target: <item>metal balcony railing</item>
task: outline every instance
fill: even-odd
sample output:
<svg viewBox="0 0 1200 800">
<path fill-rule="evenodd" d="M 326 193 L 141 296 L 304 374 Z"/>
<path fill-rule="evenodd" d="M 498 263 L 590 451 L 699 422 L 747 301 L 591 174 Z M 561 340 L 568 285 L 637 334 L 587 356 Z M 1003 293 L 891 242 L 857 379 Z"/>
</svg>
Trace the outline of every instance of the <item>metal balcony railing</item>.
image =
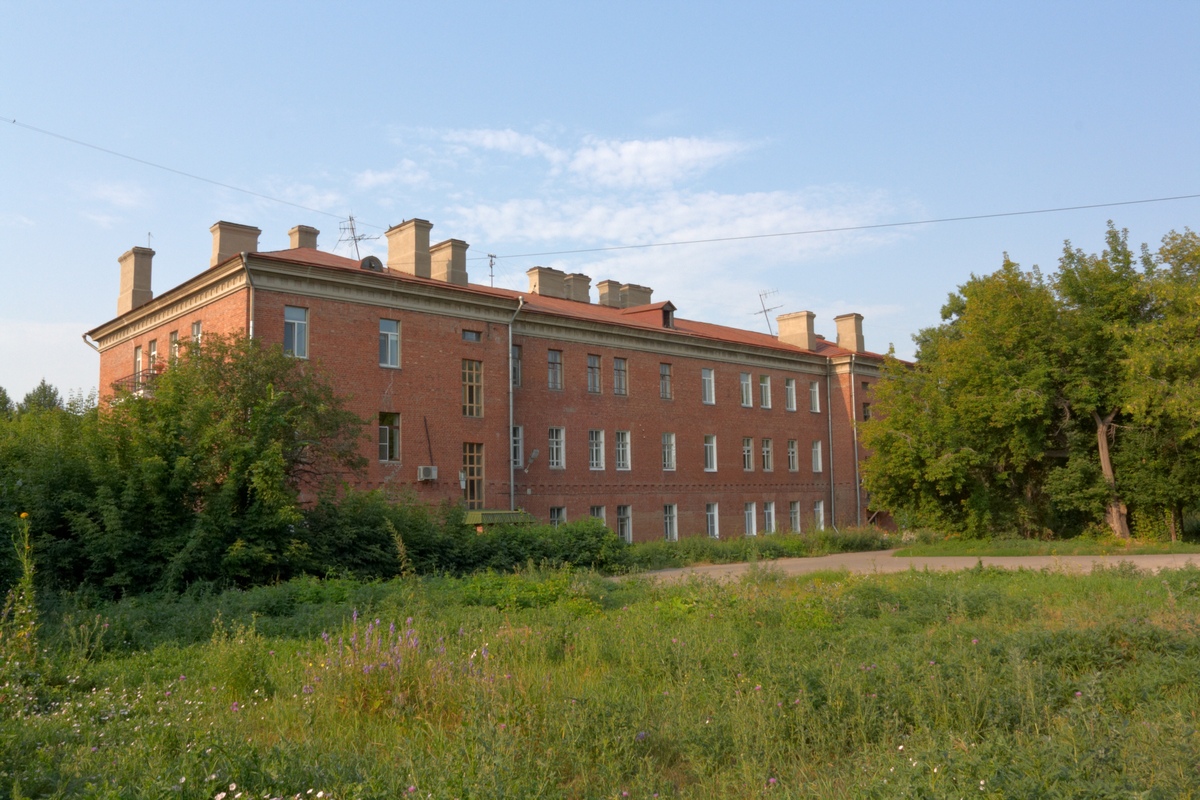
<svg viewBox="0 0 1200 800">
<path fill-rule="evenodd" d="M 137 396 L 152 396 L 154 383 L 163 370 L 163 365 L 157 365 L 137 372 L 113 382 L 112 387 L 119 394 L 127 393 Z"/>
</svg>

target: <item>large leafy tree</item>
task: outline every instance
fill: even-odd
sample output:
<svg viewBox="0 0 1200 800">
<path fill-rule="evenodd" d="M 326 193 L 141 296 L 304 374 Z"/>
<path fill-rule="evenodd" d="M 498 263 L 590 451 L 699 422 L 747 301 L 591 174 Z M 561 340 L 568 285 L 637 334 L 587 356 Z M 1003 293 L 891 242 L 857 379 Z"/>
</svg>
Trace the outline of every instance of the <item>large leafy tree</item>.
<svg viewBox="0 0 1200 800">
<path fill-rule="evenodd" d="M 1025 273 L 1007 259 L 999 271 L 967 281 L 943 308 L 943 324 L 919 333 L 916 363 L 890 362 L 877 392 L 877 414 L 865 428 L 864 439 L 873 452 L 864 476 L 875 505 L 914 521 L 977 533 L 1009 529 L 1032 535 L 1074 529 L 1101 520 L 1118 536 L 1128 536 L 1130 506 L 1143 515 L 1172 509 L 1176 521 L 1183 506 L 1196 501 L 1194 486 L 1200 464 L 1193 465 L 1200 434 L 1196 384 L 1200 373 L 1200 347 L 1196 324 L 1200 244 L 1192 232 L 1168 235 L 1156 256 L 1145 251 L 1139 260 L 1128 247 L 1126 233 L 1109 226 L 1104 252 L 1092 255 L 1066 245 L 1056 274 L 1045 280 L 1037 269 Z"/>
</svg>

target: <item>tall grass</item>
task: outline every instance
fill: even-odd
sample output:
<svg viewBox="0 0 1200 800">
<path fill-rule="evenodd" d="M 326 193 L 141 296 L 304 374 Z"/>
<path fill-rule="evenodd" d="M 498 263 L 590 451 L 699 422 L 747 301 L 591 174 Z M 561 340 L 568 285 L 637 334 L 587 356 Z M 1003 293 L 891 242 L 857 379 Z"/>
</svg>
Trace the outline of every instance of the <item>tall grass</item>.
<svg viewBox="0 0 1200 800">
<path fill-rule="evenodd" d="M 1200 570 L 1147 575 L 1125 566 L 1080 576 L 982 569 L 960 574 L 816 575 L 787 580 L 761 563 L 740 584 L 611 582 L 592 573 L 554 570 L 454 578 L 411 578 L 376 584 L 308 580 L 244 592 L 90 606 L 122 634 L 105 638 L 100 652 L 51 678 L 39 714 L 0 723 L 0 794 L 19 796 L 182 797 L 390 797 L 916 797 L 1194 797 L 1199 756 Z M 85 613 L 62 597 L 43 611 L 43 641 L 54 664 L 71 649 L 61 618 Z"/>
<path fill-rule="evenodd" d="M 698 564 L 743 562 L 791 557 L 805 557 L 844 552 L 856 552 L 886 549 L 896 544 L 886 532 L 870 527 L 858 528 L 829 529 L 800 533 L 780 533 L 757 536 L 740 536 L 722 539 L 714 539 L 703 536 L 686 537 L 674 542 L 660 541 L 637 543 L 631 546 L 629 559 L 632 567 L 649 570 L 682 567 Z"/>
</svg>

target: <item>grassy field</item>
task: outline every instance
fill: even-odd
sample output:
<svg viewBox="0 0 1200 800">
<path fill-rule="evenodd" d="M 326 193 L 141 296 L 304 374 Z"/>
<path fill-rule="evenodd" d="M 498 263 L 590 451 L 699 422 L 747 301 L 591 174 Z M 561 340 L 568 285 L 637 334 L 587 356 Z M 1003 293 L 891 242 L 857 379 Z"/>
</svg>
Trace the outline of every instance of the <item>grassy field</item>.
<svg viewBox="0 0 1200 800">
<path fill-rule="evenodd" d="M 1002 539 L 975 540 L 944 539 L 905 546 L 895 554 L 899 557 L 930 556 L 996 556 L 1141 555 L 1185 553 L 1200 553 L 1200 542 L 1143 542 L 1135 540 L 1122 540 L 1114 537 L 1098 539 L 1079 537 L 1065 540 Z"/>
<path fill-rule="evenodd" d="M 9 693 L 0 707 L 0 796 L 140 798 L 650 797 L 1196 797 L 1200 756 L 1200 570 L 1144 575 L 1124 566 L 1085 576 L 980 570 L 956 574 L 824 575 L 784 580 L 765 566 L 732 586 L 699 581 L 663 587 L 636 577 L 618 584 L 588 572 L 555 571 L 367 583 L 307 579 L 243 592 L 140 598 L 91 607 L 80 598 L 43 598 L 34 702 L 25 706 Z"/>
</svg>

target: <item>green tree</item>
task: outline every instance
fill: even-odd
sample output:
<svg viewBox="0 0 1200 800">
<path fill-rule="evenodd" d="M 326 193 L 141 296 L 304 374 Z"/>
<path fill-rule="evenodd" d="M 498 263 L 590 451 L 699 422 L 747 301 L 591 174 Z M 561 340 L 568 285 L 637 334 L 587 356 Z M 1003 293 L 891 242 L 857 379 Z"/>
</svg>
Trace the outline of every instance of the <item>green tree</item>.
<svg viewBox="0 0 1200 800">
<path fill-rule="evenodd" d="M 14 406 L 8 394 L 3 387 L 0 387 L 0 418 L 10 418 L 15 409 Z"/>
<path fill-rule="evenodd" d="M 36 387 L 26 394 L 18 407 L 18 412 L 23 413 L 35 410 L 63 409 L 63 402 L 57 389 L 43 378 Z"/>
</svg>

